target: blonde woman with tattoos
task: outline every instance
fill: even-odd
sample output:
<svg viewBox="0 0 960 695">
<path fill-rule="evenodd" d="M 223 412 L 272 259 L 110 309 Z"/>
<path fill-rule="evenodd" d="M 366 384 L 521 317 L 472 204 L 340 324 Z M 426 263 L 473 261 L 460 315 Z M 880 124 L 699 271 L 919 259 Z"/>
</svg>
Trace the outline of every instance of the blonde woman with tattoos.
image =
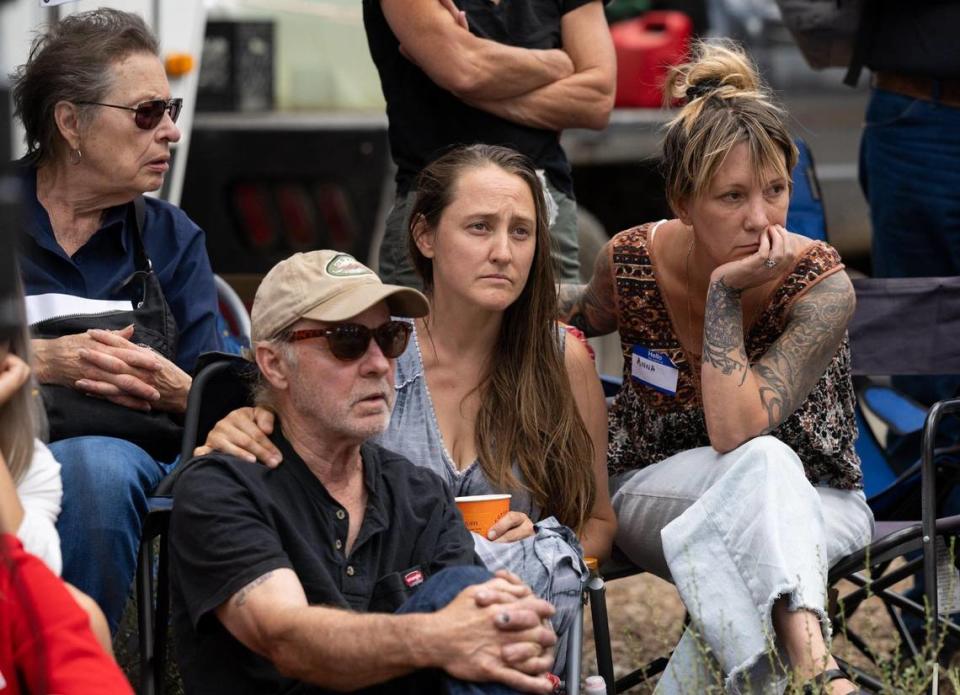
<svg viewBox="0 0 960 695">
<path fill-rule="evenodd" d="M 863 494 L 860 464 L 853 447 L 856 434 L 846 326 L 854 310 L 854 292 L 836 250 L 785 229 L 796 149 L 784 123 L 785 116 L 760 83 L 755 68 L 736 45 L 711 43 L 696 46 L 693 61 L 674 70 L 665 88 L 669 98 L 687 102 L 667 128 L 663 150 L 668 198 L 676 217 L 618 233 L 602 250 L 588 287 L 563 287 L 560 306 L 567 320 L 591 336 L 619 330 L 625 362 L 623 386 L 610 413 L 609 471 L 619 527 L 615 542 L 636 564 L 676 583 L 692 620 L 657 688 L 658 693 L 705 692 L 722 672 L 726 692 L 779 693 L 789 681 L 805 684 L 803 692 L 858 693 L 830 655 L 825 585 L 829 564 L 869 542 L 874 521 Z"/>
</svg>

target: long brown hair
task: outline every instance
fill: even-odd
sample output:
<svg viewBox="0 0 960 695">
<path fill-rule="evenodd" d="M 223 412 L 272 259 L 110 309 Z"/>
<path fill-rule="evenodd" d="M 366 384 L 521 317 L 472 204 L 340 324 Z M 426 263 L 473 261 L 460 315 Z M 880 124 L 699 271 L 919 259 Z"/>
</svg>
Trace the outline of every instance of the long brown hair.
<svg viewBox="0 0 960 695">
<path fill-rule="evenodd" d="M 667 198 L 675 213 L 684 199 L 697 197 L 704 191 L 729 152 L 739 143 L 747 143 L 758 179 L 767 168 L 776 171 L 788 181 L 798 156 L 796 147 L 785 124 L 785 113 L 774 101 L 769 91 L 761 82 L 757 69 L 740 46 L 728 39 L 694 43 L 691 61 L 671 69 L 664 87 L 664 101 L 685 100 L 685 104 L 676 117 L 668 123 L 663 146 L 663 160 Z"/>
<path fill-rule="evenodd" d="M 38 436 L 45 436 L 46 420 L 41 400 L 36 391 L 35 381 L 32 377 L 0 407 L 0 448 L 8 469 L 15 483 L 19 483 L 31 463 L 34 451 L 34 439 Z M 29 336 L 26 326 L 25 311 L 18 280 L 18 289 L 17 294 L 2 301 L 12 303 L 12 313 L 18 317 L 18 329 L 14 331 L 6 351 L 29 363 L 31 359 Z"/>
<path fill-rule="evenodd" d="M 415 240 L 418 224 L 435 230 L 444 211 L 450 203 L 459 178 L 466 170 L 494 165 L 522 179 L 530 187 L 536 209 L 536 246 L 530 274 L 520 296 L 504 312 L 499 335 L 485 374 L 478 385 L 481 403 L 475 429 L 476 445 L 482 470 L 490 481 L 501 489 L 527 488 L 539 508 L 575 530 L 581 529 L 593 506 L 596 490 L 592 468 L 593 444 L 575 403 L 558 340 L 557 317 L 558 311 L 544 193 L 533 164 L 527 157 L 507 148 L 488 145 L 474 145 L 452 149 L 422 170 L 417 181 L 417 195 L 411 212 L 408 239 L 409 254 L 429 296 L 434 290 L 432 261 L 421 254 Z M 522 482 L 513 473 L 514 462 L 522 475 Z"/>
</svg>

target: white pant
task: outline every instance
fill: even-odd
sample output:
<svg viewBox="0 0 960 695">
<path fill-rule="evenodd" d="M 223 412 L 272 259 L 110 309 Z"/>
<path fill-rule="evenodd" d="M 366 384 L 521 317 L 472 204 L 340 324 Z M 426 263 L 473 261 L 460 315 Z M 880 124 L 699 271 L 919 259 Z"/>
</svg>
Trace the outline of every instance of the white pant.
<svg viewBox="0 0 960 695">
<path fill-rule="evenodd" d="M 728 692 L 777 693 L 783 690 L 785 655 L 767 659 L 774 636 L 771 613 L 774 600 L 788 595 L 790 610 L 809 609 L 821 617 L 828 632 L 825 613 L 827 569 L 834 562 L 867 544 L 872 537 L 873 517 L 862 492 L 812 486 L 806 478 L 800 460 L 792 450 L 774 437 L 759 437 L 722 456 L 709 446 L 682 452 L 659 463 L 612 478 L 613 504 L 619 521 L 616 543 L 633 562 L 675 584 L 692 619 L 693 631 L 685 631 L 655 692 L 664 694 L 705 692 L 721 678 Z"/>
</svg>

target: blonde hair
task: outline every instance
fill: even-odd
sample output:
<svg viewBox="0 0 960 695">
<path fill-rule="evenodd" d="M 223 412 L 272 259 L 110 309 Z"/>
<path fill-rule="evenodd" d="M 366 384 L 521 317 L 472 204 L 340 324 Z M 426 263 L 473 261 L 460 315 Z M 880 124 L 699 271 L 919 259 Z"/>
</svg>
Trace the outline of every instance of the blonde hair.
<svg viewBox="0 0 960 695">
<path fill-rule="evenodd" d="M 42 436 L 46 427 L 46 419 L 42 402 L 33 377 L 32 377 L 0 407 L 0 448 L 9 471 L 15 483 L 19 483 L 32 461 L 34 450 L 34 439 L 38 436 Z M 26 327 L 25 314 L 21 293 L 7 301 L 15 302 L 14 310 L 18 315 L 20 327 L 10 339 L 8 352 L 31 364 L 31 357 L 29 335 Z"/>
<path fill-rule="evenodd" d="M 578 531 L 589 517 L 597 491 L 592 469 L 593 443 L 575 403 L 558 337 L 556 318 L 558 310 L 544 191 L 531 159 L 513 150 L 495 145 L 473 145 L 454 148 L 424 168 L 417 178 L 417 193 L 410 217 L 408 244 L 413 263 L 429 295 L 434 290 L 432 260 L 423 256 L 416 244 L 419 224 L 435 230 L 443 213 L 458 192 L 456 187 L 464 171 L 493 165 L 520 178 L 531 189 L 536 211 L 536 247 L 529 277 L 519 297 L 504 312 L 499 335 L 488 368 L 478 387 L 481 402 L 475 429 L 475 441 L 482 470 L 488 479 L 500 489 L 526 488 L 545 515 L 554 515 L 560 522 Z M 516 462 L 522 481 L 512 471 Z"/>
<path fill-rule="evenodd" d="M 663 145 L 663 160 L 667 199 L 674 211 L 678 211 L 682 201 L 699 196 L 704 192 L 729 152 L 740 143 L 747 143 L 758 180 L 764 171 L 772 169 L 788 181 L 799 154 L 785 124 L 785 111 L 774 102 L 768 89 L 762 84 L 755 65 L 738 44 L 728 40 L 714 40 L 709 42 L 698 41 L 692 45 L 690 62 L 672 68 L 664 85 L 664 103 L 686 100 L 679 114 L 668 123 Z"/>
</svg>

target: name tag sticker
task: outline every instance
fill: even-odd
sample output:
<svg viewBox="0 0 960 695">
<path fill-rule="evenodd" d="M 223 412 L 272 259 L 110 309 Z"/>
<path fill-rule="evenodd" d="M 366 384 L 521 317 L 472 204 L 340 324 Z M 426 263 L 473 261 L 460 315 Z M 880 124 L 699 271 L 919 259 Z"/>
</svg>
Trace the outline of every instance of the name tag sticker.
<svg viewBox="0 0 960 695">
<path fill-rule="evenodd" d="M 648 349 L 640 345 L 635 345 L 632 351 L 631 374 L 634 381 L 648 386 L 666 395 L 675 396 L 678 379 L 678 369 L 669 357 L 662 353 Z"/>
</svg>

